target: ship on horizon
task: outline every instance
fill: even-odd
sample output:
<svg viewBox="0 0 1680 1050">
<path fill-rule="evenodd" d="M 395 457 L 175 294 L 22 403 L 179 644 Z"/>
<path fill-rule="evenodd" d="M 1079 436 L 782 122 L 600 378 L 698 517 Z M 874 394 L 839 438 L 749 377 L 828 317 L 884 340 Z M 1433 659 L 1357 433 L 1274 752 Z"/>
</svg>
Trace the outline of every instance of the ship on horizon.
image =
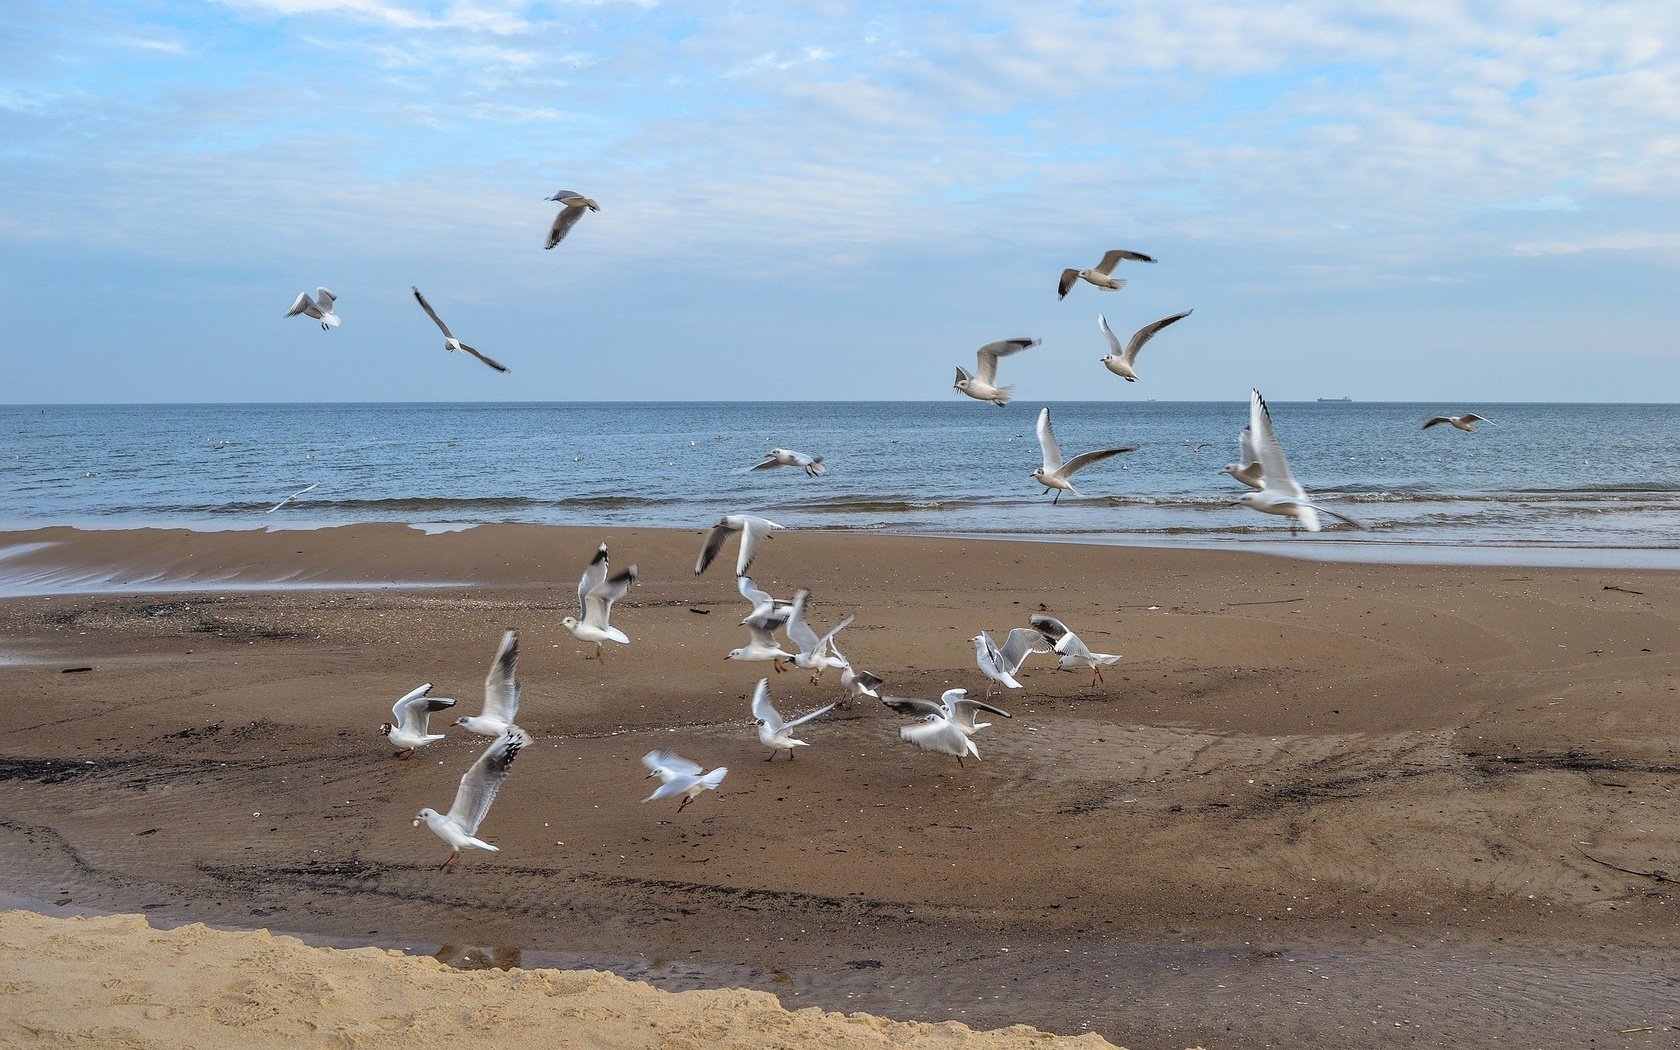
<svg viewBox="0 0 1680 1050">
<path fill-rule="evenodd" d="M 1320 397 L 1315 400 L 1320 403 L 1349 403 L 1352 401 L 1351 397 L 1343 396 L 1330 398 L 1324 397 Z"/>
</svg>

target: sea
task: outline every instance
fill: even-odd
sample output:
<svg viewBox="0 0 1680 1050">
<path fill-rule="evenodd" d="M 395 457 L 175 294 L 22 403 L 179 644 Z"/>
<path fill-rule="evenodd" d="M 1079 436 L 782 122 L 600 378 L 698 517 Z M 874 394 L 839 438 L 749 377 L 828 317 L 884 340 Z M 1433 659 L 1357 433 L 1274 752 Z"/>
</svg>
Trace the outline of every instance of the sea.
<svg viewBox="0 0 1680 1050">
<path fill-rule="evenodd" d="M 1057 505 L 1029 476 L 1041 459 L 1033 425 L 1042 403 L 1019 401 L 1003 408 L 954 396 L 950 401 L 0 406 L 0 529 L 178 527 L 197 530 L 314 528 L 361 522 L 399 522 L 432 532 L 497 522 L 706 528 L 725 513 L 754 512 L 799 529 L 856 530 L 1188 547 L 1240 547 L 1330 559 L 1680 567 L 1680 404 L 1431 404 L 1330 401 L 1270 403 L 1274 424 L 1293 472 L 1315 499 L 1360 524 L 1292 536 L 1289 519 L 1259 514 L 1235 502 L 1245 489 L 1224 473 L 1248 416 L 1248 402 L 1079 401 L 1049 403 L 1064 455 L 1125 444 L 1136 450 L 1086 467 Z M 826 474 L 814 478 L 797 469 L 751 470 L 773 446 L 822 456 Z M 1473 433 L 1421 425 L 1431 416 L 1470 410 L 1491 417 Z"/>
</svg>

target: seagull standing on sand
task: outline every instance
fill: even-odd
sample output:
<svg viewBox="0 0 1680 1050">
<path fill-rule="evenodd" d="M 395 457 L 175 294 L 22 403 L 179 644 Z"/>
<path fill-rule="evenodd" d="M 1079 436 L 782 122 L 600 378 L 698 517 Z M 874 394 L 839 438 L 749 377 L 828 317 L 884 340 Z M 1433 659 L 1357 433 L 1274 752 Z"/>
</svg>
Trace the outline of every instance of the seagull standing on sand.
<svg viewBox="0 0 1680 1050">
<path fill-rule="evenodd" d="M 803 468 L 808 476 L 820 476 L 825 473 L 822 456 L 811 456 L 792 450 L 774 448 L 767 453 L 764 461 L 751 468 L 752 472 L 787 466 Z"/>
<path fill-rule="evenodd" d="M 664 783 L 642 802 L 663 800 L 681 796 L 682 800 L 677 812 L 681 812 L 705 791 L 717 789 L 728 773 L 727 767 L 718 767 L 704 774 L 700 765 L 666 750 L 654 750 L 643 756 L 641 763 L 650 770 L 648 778 L 659 777 Z"/>
<path fill-rule="evenodd" d="M 398 752 L 396 757 L 406 759 L 411 757 L 415 748 L 444 738 L 444 734 L 430 734 L 429 729 L 429 718 L 431 714 L 454 706 L 455 700 L 427 695 L 432 687 L 432 683 L 426 683 L 400 698 L 392 707 L 394 722 L 381 724 L 379 732 L 397 746 L 406 750 Z"/>
<path fill-rule="evenodd" d="M 901 713 L 924 717 L 931 714 L 939 714 L 948 720 L 964 735 L 971 736 L 980 729 L 990 726 L 990 722 L 974 722 L 975 711 L 983 711 L 1007 718 L 1012 717 L 1008 712 L 977 700 L 969 699 L 965 689 L 957 688 L 944 691 L 939 702 L 890 696 L 882 698 L 883 705 Z"/>
<path fill-rule="evenodd" d="M 545 249 L 552 249 L 561 242 L 586 211 L 600 211 L 597 202 L 572 190 L 559 190 L 547 200 L 560 202 L 563 206 L 554 221 L 549 233 Z"/>
<path fill-rule="evenodd" d="M 317 287 L 316 299 L 311 299 L 307 292 L 299 294 L 284 316 L 290 317 L 302 314 L 319 321 L 323 331 L 340 325 L 341 320 L 334 312 L 335 294 L 325 287 Z"/>
<path fill-rule="evenodd" d="M 520 699 L 520 687 L 517 680 L 518 634 L 516 630 L 509 629 L 505 631 L 485 681 L 483 707 L 480 715 L 459 717 L 453 724 L 479 735 L 498 737 L 507 732 L 514 726 Z"/>
<path fill-rule="evenodd" d="M 724 517 L 712 529 L 696 563 L 695 574 L 701 574 L 715 558 L 729 538 L 737 533 L 741 534 L 736 573 L 737 577 L 745 574 L 755 558 L 761 541 L 773 531 L 786 528 L 765 518 L 743 514 L 732 514 Z"/>
<path fill-rule="evenodd" d="M 496 371 L 506 373 L 510 371 L 506 366 L 490 358 L 471 346 L 460 341 L 440 318 L 417 288 L 411 286 L 411 290 L 419 304 L 446 337 L 445 349 L 451 352 L 460 351 L 468 353 Z"/>
<path fill-rule="evenodd" d="M 1029 617 L 1029 621 L 1052 645 L 1052 651 L 1060 656 L 1059 670 L 1070 671 L 1083 667 L 1091 669 L 1093 687 L 1103 680 L 1101 667 L 1119 662 L 1121 656 L 1092 652 L 1081 639 L 1057 619 L 1041 614 L 1034 614 Z"/>
<path fill-rule="evenodd" d="M 1014 386 L 996 386 L 998 359 L 1038 345 L 1039 340 L 1035 338 L 1016 338 L 996 341 L 983 346 L 977 350 L 977 369 L 973 375 L 957 365 L 957 376 L 954 387 L 973 399 L 990 402 L 1003 408 L 1013 397 Z"/>
<path fill-rule="evenodd" d="M 289 495 L 267 510 L 265 513 L 272 513 L 289 503 L 295 501 L 297 497 L 310 491 L 317 487 L 321 483 L 317 482 L 309 485 Z"/>
<path fill-rule="evenodd" d="M 1236 480 L 1253 489 L 1260 490 L 1264 488 L 1263 470 L 1253 439 L 1253 432 L 1251 426 L 1245 426 L 1239 434 L 1241 463 L 1229 463 L 1222 469 Z"/>
<path fill-rule="evenodd" d="M 1045 488 L 1047 493 L 1052 489 L 1058 490 L 1052 505 L 1059 503 L 1060 492 L 1065 490 L 1076 496 L 1082 495 L 1070 483 L 1071 476 L 1091 463 L 1135 450 L 1135 446 L 1126 446 L 1085 452 L 1064 463 L 1059 445 L 1051 425 L 1049 407 L 1041 409 L 1037 424 L 1037 436 L 1042 449 L 1043 465 L 1032 473 L 1032 477 Z"/>
<path fill-rule="evenodd" d="M 1426 429 L 1444 423 L 1465 432 L 1475 432 L 1475 422 L 1493 422 L 1475 413 L 1468 413 L 1457 417 L 1436 416 L 1424 423 L 1421 429 Z"/>
<path fill-rule="evenodd" d="M 561 625 L 580 641 L 597 643 L 593 659 L 603 660 L 603 645 L 606 640 L 629 645 L 629 639 L 618 629 L 611 626 L 609 620 L 613 604 L 624 595 L 636 578 L 637 568 L 634 564 L 623 572 L 608 578 L 608 546 L 603 543 L 581 577 L 578 589 L 581 619 L 569 616 L 562 618 Z"/>
<path fill-rule="evenodd" d="M 800 651 L 794 658 L 795 665 L 814 672 L 811 680 L 814 685 L 826 668 L 846 666 L 845 661 L 831 650 L 833 638 L 854 620 L 855 614 L 848 615 L 826 634 L 820 637 L 805 619 L 805 610 L 810 594 L 808 588 L 797 591 L 786 628 L 788 639 L 800 647 Z"/>
<path fill-rule="evenodd" d="M 422 809 L 413 821 L 414 827 L 424 822 L 431 831 L 451 846 L 452 852 L 439 870 L 446 872 L 452 871 L 464 847 L 470 846 L 498 853 L 497 847 L 476 837 L 478 830 L 518 753 L 532 742 L 530 736 L 517 726 L 509 726 L 505 733 L 498 736 L 462 777 L 455 800 L 447 814 L 440 814 L 429 808 Z"/>
<path fill-rule="evenodd" d="M 1116 248 L 1106 252 L 1097 266 L 1083 270 L 1071 268 L 1063 269 L 1058 284 L 1058 298 L 1063 300 L 1078 280 L 1083 280 L 1103 290 L 1116 291 L 1125 286 L 1126 280 L 1111 277 L 1112 272 L 1122 260 L 1151 263 L 1157 262 L 1153 257 L 1138 252 Z"/>
<path fill-rule="evenodd" d="M 831 703 L 789 722 L 784 722 L 770 701 L 768 679 L 764 677 L 757 685 L 751 703 L 751 711 L 757 723 L 758 739 L 772 751 L 767 761 L 773 761 L 778 751 L 785 751 L 792 762 L 795 748 L 809 746 L 807 742 L 792 737 L 792 731 L 801 725 L 825 714 L 836 705 Z"/>
<path fill-rule="evenodd" d="M 1268 408 L 1257 388 L 1251 395 L 1250 427 L 1263 476 L 1263 486 L 1259 491 L 1243 493 L 1240 502 L 1259 512 L 1292 517 L 1292 532 L 1296 531 L 1296 523 L 1312 532 L 1321 531 L 1319 513 L 1329 515 L 1359 528 L 1357 523 L 1340 514 L 1315 505 L 1307 496 L 1304 489 L 1291 475 L 1283 451 L 1274 431 Z"/>
<path fill-rule="evenodd" d="M 1158 320 L 1137 330 L 1123 347 L 1109 326 L 1104 316 L 1099 313 L 1099 326 L 1111 348 L 1111 353 L 1100 360 L 1108 370 L 1130 382 L 1135 382 L 1138 378 L 1134 370 L 1137 355 L 1143 345 L 1164 328 L 1189 316 L 1194 311 L 1189 310 Z"/>
</svg>

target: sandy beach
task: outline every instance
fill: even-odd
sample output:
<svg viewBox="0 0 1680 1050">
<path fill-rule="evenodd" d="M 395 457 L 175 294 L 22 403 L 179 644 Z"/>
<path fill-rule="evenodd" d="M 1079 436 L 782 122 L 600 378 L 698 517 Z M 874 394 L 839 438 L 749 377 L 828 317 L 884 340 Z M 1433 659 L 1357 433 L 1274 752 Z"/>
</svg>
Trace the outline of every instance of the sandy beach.
<svg viewBox="0 0 1680 1050">
<path fill-rule="evenodd" d="M 819 625 L 858 613 L 841 639 L 846 655 L 909 697 L 983 686 L 968 638 L 1050 611 L 1099 650 L 1124 654 L 1103 685 L 1035 662 L 967 767 L 899 742 L 900 717 L 878 705 L 849 705 L 809 726 L 798 761 L 763 762 L 745 699 L 768 666 L 723 661 L 746 638 L 729 565 L 695 577 L 698 531 L 492 526 L 431 536 L 401 526 L 362 525 L 296 533 L 37 530 L 0 535 L 0 591 L 59 590 L 0 602 L 0 889 L 53 910 L 143 914 L 156 923 L 286 931 L 324 944 L 517 952 L 523 966 L 599 967 L 675 989 L 747 987 L 774 992 L 786 1006 L 1101 1037 L 1136 1050 L 1189 1047 L 1663 1044 L 1680 1018 L 1674 883 L 1680 837 L 1680 576 L 1659 570 L 1328 564 L 1252 554 L 816 532 L 776 535 L 753 570 L 780 597 L 808 585 Z M 484 740 L 458 733 L 403 762 L 375 731 L 395 698 L 425 680 L 476 712 L 489 659 L 505 626 L 521 630 L 522 724 L 534 737 L 481 831 L 502 853 L 468 853 L 452 875 L 436 871 L 448 849 L 410 821 L 421 806 L 445 807 Z M 577 576 L 600 541 L 641 576 L 613 619 L 634 640 L 597 663 L 558 624 L 574 607 Z M 658 746 L 732 770 L 722 790 L 686 810 L 648 805 L 639 756 Z M 838 680 L 771 674 L 775 704 L 789 715 L 839 698 Z M 14 916 L 3 925 L 8 985 L 36 1008 L 58 972 L 17 961 Z"/>
</svg>

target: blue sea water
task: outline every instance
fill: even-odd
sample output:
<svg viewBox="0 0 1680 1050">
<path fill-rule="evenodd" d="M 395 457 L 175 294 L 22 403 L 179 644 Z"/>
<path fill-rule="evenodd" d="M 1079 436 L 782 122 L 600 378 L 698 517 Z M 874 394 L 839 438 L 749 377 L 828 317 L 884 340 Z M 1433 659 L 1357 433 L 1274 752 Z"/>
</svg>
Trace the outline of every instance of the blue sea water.
<svg viewBox="0 0 1680 1050">
<path fill-rule="evenodd" d="M 1056 538 L 1200 546 L 1288 541 L 1288 522 L 1234 504 L 1243 489 L 1220 469 L 1235 458 L 1247 402 L 1065 402 L 1050 406 L 1066 454 L 1123 443 L 1138 450 L 1088 467 L 1075 481 L 1085 497 L 1052 501 L 1028 476 L 1041 460 L 1033 426 L 1040 404 L 1021 401 L 1002 409 L 954 396 L 950 402 L 373 404 L 0 407 L 7 447 L 0 461 L 0 529 L 66 524 L 93 527 L 274 528 L 391 520 L 438 528 L 493 522 L 703 527 L 727 512 L 754 510 L 792 527 Z M 1272 416 L 1294 473 L 1317 499 L 1363 524 L 1296 540 L 1347 556 L 1383 558 L 1403 548 L 1672 551 L 1680 543 L 1680 405 L 1313 403 L 1273 402 Z M 827 475 L 749 470 L 774 445 L 824 455 Z M 1419 430 L 1424 419 L 1478 407 L 1496 422 L 1468 435 L 1447 427 Z M 315 482 L 317 487 L 270 514 L 283 496 Z"/>
</svg>

